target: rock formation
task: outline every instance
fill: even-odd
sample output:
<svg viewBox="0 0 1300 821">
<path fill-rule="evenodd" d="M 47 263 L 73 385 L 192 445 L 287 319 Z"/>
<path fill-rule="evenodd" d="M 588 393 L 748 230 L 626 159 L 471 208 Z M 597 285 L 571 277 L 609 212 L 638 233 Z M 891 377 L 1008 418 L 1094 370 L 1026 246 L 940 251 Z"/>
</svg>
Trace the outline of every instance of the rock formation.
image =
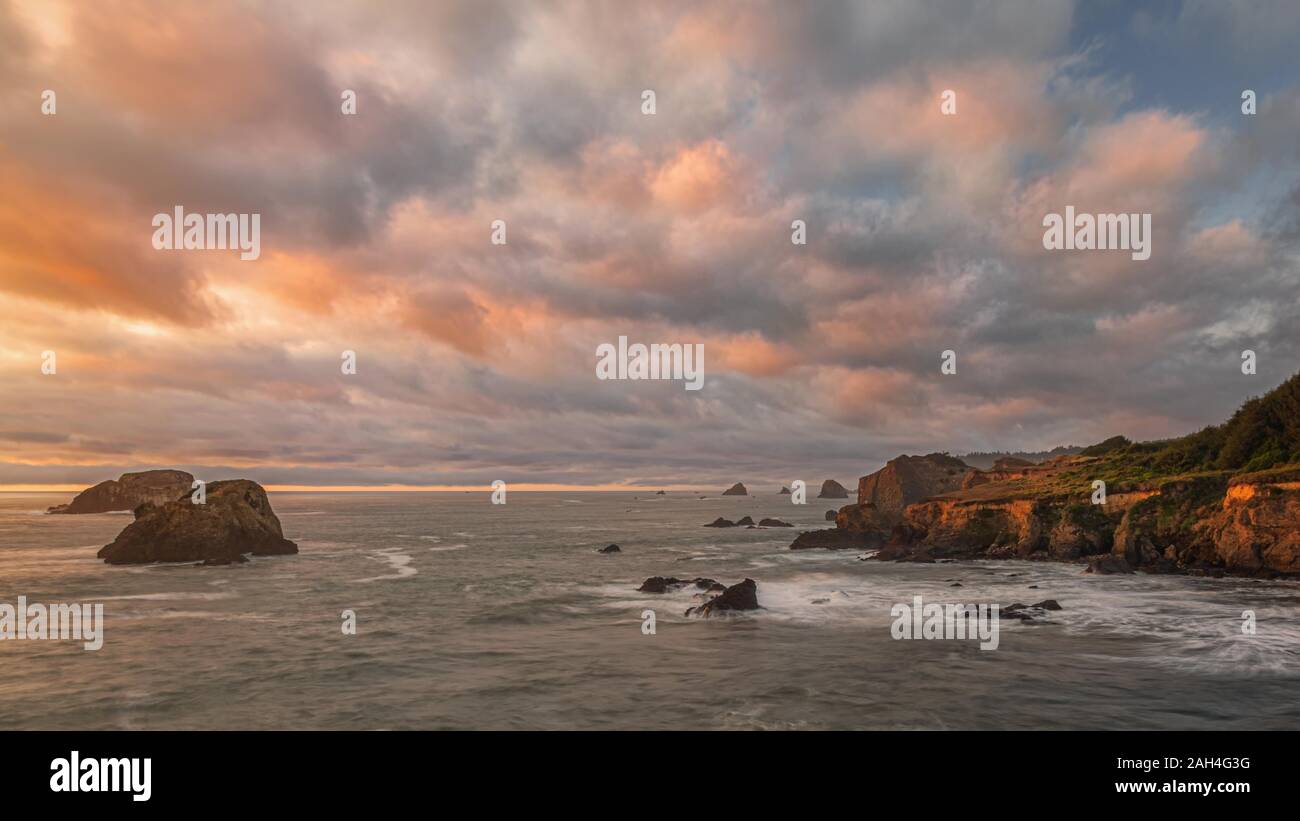
<svg viewBox="0 0 1300 821">
<path fill-rule="evenodd" d="M 901 520 L 904 509 L 909 505 L 935 495 L 959 489 L 965 476 L 972 469 L 959 459 L 939 452 L 923 456 L 900 456 L 888 462 L 881 470 L 861 478 L 858 485 L 858 505 L 873 504 L 880 515 L 894 521 Z"/>
<path fill-rule="evenodd" d="M 859 482 L 859 501 L 838 511 L 835 530 L 800 534 L 791 548 L 866 546 L 879 547 L 878 560 L 928 561 L 976 558 L 1010 558 L 1086 562 L 1089 573 L 1183 572 L 1214 576 L 1225 574 L 1300 578 L 1300 423 L 1300 374 L 1263 397 L 1248 400 L 1228 422 L 1177 439 L 1138 444 L 1118 435 L 1071 455 L 1059 455 L 1037 465 L 1011 458 L 998 459 L 988 471 L 974 471 L 950 456 L 900 457 Z"/>
<path fill-rule="evenodd" d="M 689 616 L 706 617 L 718 615 L 728 612 L 755 610 L 760 608 L 756 594 L 756 584 L 754 580 L 747 578 L 740 582 L 727 588 L 723 592 L 707 601 L 701 605 L 687 609 L 685 615 Z"/>
<path fill-rule="evenodd" d="M 821 489 L 817 498 L 821 498 L 844 499 L 849 498 L 848 490 L 839 483 L 831 478 L 823 482 Z"/>
<path fill-rule="evenodd" d="M 778 519 L 772 518 L 763 518 L 758 523 L 758 527 L 793 527 L 793 525 Z"/>
<path fill-rule="evenodd" d="M 50 507 L 47 512 L 63 514 L 100 513 L 114 511 L 133 510 L 141 504 L 150 503 L 158 505 L 179 499 L 191 492 L 194 478 L 190 473 L 177 470 L 151 470 L 122 474 L 118 479 L 104 481 L 79 493 L 69 504 Z"/>
<path fill-rule="evenodd" d="M 712 522 L 703 526 L 708 527 L 713 527 L 718 528 L 733 527 L 737 526 L 738 523 L 719 517 Z"/>
<path fill-rule="evenodd" d="M 780 495 L 791 495 L 791 490 L 787 487 L 783 486 L 780 491 Z"/>
<path fill-rule="evenodd" d="M 297 545 L 283 537 L 281 526 L 262 487 L 251 480 L 226 480 L 207 484 L 205 504 L 194 504 L 188 496 L 161 504 L 145 503 L 135 509 L 135 520 L 97 554 L 109 564 L 201 561 L 207 564 L 224 564 L 243 561 L 246 554 L 261 556 L 298 553 Z"/>
<path fill-rule="evenodd" d="M 712 579 L 700 577 L 688 580 L 679 579 L 675 577 L 654 576 L 646 579 L 641 586 L 637 588 L 638 592 L 661 594 L 690 585 L 694 586 L 702 590 L 715 590 L 719 592 L 726 590 L 724 586 Z"/>
<path fill-rule="evenodd" d="M 604 548 L 601 549 L 597 552 L 604 554 L 610 554 L 617 553 L 621 552 L 621 548 L 616 544 L 610 544 Z"/>
<path fill-rule="evenodd" d="M 884 538 L 877 535 L 843 529 L 824 529 L 802 532 L 791 545 L 790 549 L 871 549 L 878 548 L 884 543 Z"/>
<path fill-rule="evenodd" d="M 724 496 L 747 496 L 748 492 L 743 483 L 738 482 L 721 494 Z"/>
</svg>

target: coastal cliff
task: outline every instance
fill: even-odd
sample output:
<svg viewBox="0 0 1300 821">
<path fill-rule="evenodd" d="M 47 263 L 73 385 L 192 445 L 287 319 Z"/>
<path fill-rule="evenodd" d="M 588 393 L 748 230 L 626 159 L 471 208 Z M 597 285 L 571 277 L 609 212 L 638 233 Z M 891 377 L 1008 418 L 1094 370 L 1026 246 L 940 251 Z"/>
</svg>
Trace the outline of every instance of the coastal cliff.
<svg viewBox="0 0 1300 821">
<path fill-rule="evenodd" d="M 805 533 L 793 547 L 880 546 L 876 559 L 926 561 L 935 559 L 1006 558 L 1087 562 L 1095 572 L 1181 572 L 1265 576 L 1300 576 L 1300 375 L 1265 396 L 1248 401 L 1228 422 L 1176 440 L 1138 444 L 1121 437 L 1037 465 L 1005 460 L 982 472 L 944 454 L 898 458 L 859 482 L 859 501 L 838 511 L 836 531 Z"/>
</svg>

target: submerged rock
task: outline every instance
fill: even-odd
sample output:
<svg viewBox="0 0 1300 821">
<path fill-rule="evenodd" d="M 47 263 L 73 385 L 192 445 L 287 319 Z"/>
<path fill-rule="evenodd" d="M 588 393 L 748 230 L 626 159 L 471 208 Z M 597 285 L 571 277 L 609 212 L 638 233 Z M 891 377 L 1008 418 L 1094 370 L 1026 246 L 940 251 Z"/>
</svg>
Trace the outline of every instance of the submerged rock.
<svg viewBox="0 0 1300 821">
<path fill-rule="evenodd" d="M 615 544 L 611 544 L 601 549 L 597 552 L 604 554 L 608 554 L 617 553 L 621 552 L 619 545 Z"/>
<path fill-rule="evenodd" d="M 637 588 L 637 592 L 654 593 L 659 594 L 691 585 L 703 590 L 725 590 L 724 586 L 712 579 L 701 577 L 687 580 L 671 577 L 654 576 L 646 579 L 641 586 Z"/>
<path fill-rule="evenodd" d="M 1111 554 L 1088 557 L 1088 566 L 1085 572 L 1099 574 L 1131 574 L 1135 571 L 1122 556 Z"/>
<path fill-rule="evenodd" d="M 50 507 L 46 512 L 58 514 L 82 514 L 132 510 L 144 503 L 159 505 L 179 499 L 191 491 L 195 477 L 186 472 L 177 470 L 151 470 L 122 474 L 118 479 L 104 481 L 79 493 L 69 504 Z"/>
<path fill-rule="evenodd" d="M 1015 603 L 1000 610 L 1000 616 L 1019 620 L 1023 622 L 1032 622 L 1048 611 L 1059 611 L 1063 609 L 1055 600 L 1049 599 L 1038 603 L 1027 605 L 1020 603 Z"/>
<path fill-rule="evenodd" d="M 160 505 L 145 503 L 135 509 L 135 520 L 96 554 L 110 564 L 201 561 L 210 564 L 226 564 L 242 561 L 245 555 L 285 555 L 298 553 L 297 545 L 283 537 L 281 526 L 262 487 L 252 480 L 226 480 L 209 483 L 206 488 L 206 504 L 194 504 L 189 496 Z"/>
</svg>

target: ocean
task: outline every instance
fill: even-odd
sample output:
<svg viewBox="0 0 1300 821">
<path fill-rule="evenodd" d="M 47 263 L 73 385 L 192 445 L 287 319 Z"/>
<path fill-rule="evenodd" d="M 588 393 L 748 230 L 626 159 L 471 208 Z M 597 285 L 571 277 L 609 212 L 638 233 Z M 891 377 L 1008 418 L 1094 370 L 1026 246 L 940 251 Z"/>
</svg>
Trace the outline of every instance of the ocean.
<svg viewBox="0 0 1300 821">
<path fill-rule="evenodd" d="M 0 729 L 1300 729 L 1300 583 L 1173 576 L 1089 576 L 1080 565 L 1018 561 L 915 565 L 861 561 L 857 551 L 790 551 L 798 530 L 825 527 L 824 512 L 845 502 L 816 499 L 801 507 L 774 493 L 744 498 L 684 493 L 510 492 L 506 505 L 492 505 L 487 491 L 471 493 L 271 493 L 272 506 L 301 553 L 230 566 L 105 566 L 94 554 L 131 520 L 130 513 L 49 517 L 42 512 L 70 494 L 0 493 L 0 602 L 104 603 L 103 649 L 88 652 L 74 641 L 0 640 Z M 890 609 L 919 595 L 928 603 L 1029 603 L 1055 598 L 1063 608 L 1034 625 L 1002 618 L 996 651 L 971 640 L 895 640 Z M 726 618 L 688 619 L 696 589 L 660 595 L 635 592 L 652 575 L 756 581 L 761 611 Z M 794 529 L 705 529 L 715 517 L 789 520 Z M 355 612 L 357 635 L 344 635 L 342 613 Z M 1243 612 L 1254 611 L 1255 635 L 1243 634 Z M 655 633 L 642 632 L 645 610 L 655 611 Z M 597 554 L 609 542 L 622 546 L 618 555 Z"/>
</svg>

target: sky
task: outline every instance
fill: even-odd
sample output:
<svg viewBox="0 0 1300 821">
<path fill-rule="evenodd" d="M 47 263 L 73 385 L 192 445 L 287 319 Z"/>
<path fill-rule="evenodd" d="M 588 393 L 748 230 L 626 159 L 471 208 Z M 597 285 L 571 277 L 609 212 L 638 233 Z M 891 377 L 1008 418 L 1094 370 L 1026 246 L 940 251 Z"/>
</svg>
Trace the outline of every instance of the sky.
<svg viewBox="0 0 1300 821">
<path fill-rule="evenodd" d="M 1160 439 L 1196 431 L 1287 379 L 1300 359 L 1300 7 L 1293 2 L 672 2 L 19 2 L 0 0 L 0 487 L 81 486 L 144 467 L 180 467 L 206 479 L 248 477 L 270 486 L 537 487 L 721 488 L 742 480 L 754 491 L 833 477 L 847 485 L 900 453 L 1042 450 L 1109 438 Z M 1071 205 L 1085 213 L 1151 213 L 1152 257 L 1136 262 L 1127 251 L 1054 251 L 1043 248 L 1043 216 Z M 180 206 L 187 212 L 260 214 L 260 257 L 247 261 L 231 250 L 156 250 L 152 218 Z M 703 344 L 705 383 L 597 379 L 597 348 L 622 336 L 631 342 Z M 1256 92 L 1257 113 L 1242 114 L 1242 90 Z M 793 220 L 805 221 L 807 244 L 791 242 Z M 1241 373 L 1245 349 L 1257 353 L 1257 373 Z M 493 221 L 505 221 L 506 244 L 492 244 Z M 356 352 L 356 373 L 342 373 L 343 351 Z M 941 373 L 942 352 L 955 353 L 956 373 Z M 55 91 L 56 113 L 42 113 L 43 91 Z M 945 90 L 955 92 L 956 114 L 940 109 Z M 355 92 L 356 114 L 343 113 L 343 92 Z"/>
</svg>

